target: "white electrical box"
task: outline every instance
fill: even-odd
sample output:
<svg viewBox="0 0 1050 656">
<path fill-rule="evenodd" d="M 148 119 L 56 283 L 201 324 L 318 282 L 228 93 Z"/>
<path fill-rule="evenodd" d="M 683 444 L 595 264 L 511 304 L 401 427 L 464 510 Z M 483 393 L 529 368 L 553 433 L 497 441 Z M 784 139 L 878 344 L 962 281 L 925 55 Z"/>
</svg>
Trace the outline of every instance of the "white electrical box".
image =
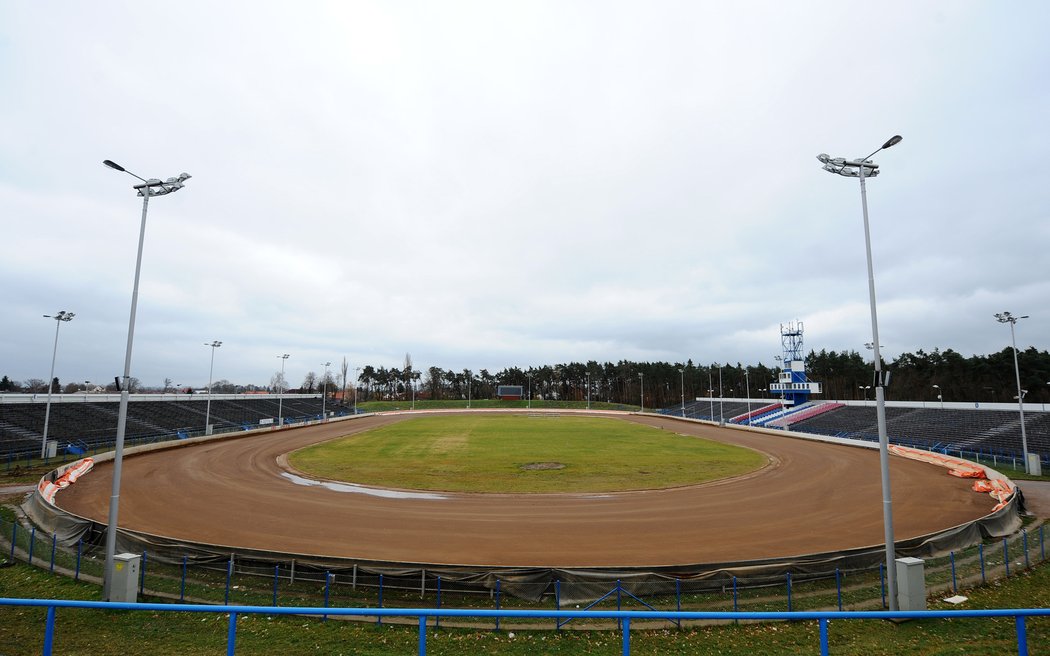
<svg viewBox="0 0 1050 656">
<path fill-rule="evenodd" d="M 136 603 L 137 599 L 141 566 L 141 555 L 130 553 L 124 553 L 114 555 L 114 567 L 113 580 L 110 587 L 110 602 Z"/>
<path fill-rule="evenodd" d="M 907 611 L 926 610 L 926 590 L 924 576 L 924 560 L 911 557 L 904 557 L 895 560 L 898 589 L 898 601 L 899 609 Z"/>
</svg>

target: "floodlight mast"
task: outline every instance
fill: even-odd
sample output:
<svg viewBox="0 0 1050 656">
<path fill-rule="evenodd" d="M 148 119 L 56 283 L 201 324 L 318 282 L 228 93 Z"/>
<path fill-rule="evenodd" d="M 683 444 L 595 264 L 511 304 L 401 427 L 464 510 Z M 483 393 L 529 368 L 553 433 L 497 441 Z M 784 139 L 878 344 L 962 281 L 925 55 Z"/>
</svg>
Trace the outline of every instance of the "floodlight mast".
<svg viewBox="0 0 1050 656">
<path fill-rule="evenodd" d="M 887 589 L 890 610 L 896 611 L 899 607 L 897 596 L 897 580 L 895 567 L 894 538 L 892 511 L 892 496 L 890 487 L 888 437 L 885 407 L 885 381 L 883 376 L 877 316 L 875 287 L 872 258 L 865 178 L 879 175 L 878 165 L 869 159 L 879 152 L 895 145 L 903 139 L 899 134 L 888 139 L 881 147 L 865 157 L 856 160 L 834 159 L 823 153 L 816 158 L 824 164 L 824 170 L 844 176 L 859 178 L 861 194 L 868 280 L 870 310 L 872 329 L 872 346 L 874 361 L 877 425 L 878 429 L 884 529 Z"/>
<path fill-rule="evenodd" d="M 1018 390 L 1017 397 L 1019 406 L 1020 420 L 1020 427 L 1022 442 L 1023 456 L 1025 472 L 1030 473 L 1024 413 L 1023 397 L 1025 392 L 1022 390 L 1019 372 L 1019 367 L 1014 328 L 1018 320 L 1029 318 L 1029 315 L 1015 316 L 1008 312 L 998 313 L 994 315 L 997 321 L 1001 323 L 1009 323 L 1011 331 L 1011 340 L 1014 360 L 1016 381 Z"/>
<path fill-rule="evenodd" d="M 112 488 L 106 534 L 103 600 L 110 601 L 114 571 L 117 526 L 119 510 L 119 500 L 123 451 L 125 437 L 129 396 L 131 360 L 144 239 L 149 197 L 164 195 L 180 190 L 191 176 L 185 172 L 176 177 L 168 178 L 165 182 L 155 178 L 147 180 L 129 171 L 110 160 L 103 160 L 104 165 L 120 172 L 125 172 L 143 182 L 133 187 L 143 199 L 127 341 L 118 414 L 117 430 L 114 449 Z"/>
<path fill-rule="evenodd" d="M 59 333 L 59 329 L 62 323 L 71 321 L 76 314 L 62 310 L 54 315 L 43 315 L 44 318 L 51 318 L 56 320 L 56 327 L 51 368 L 48 383 L 48 392 L 43 429 L 41 452 L 41 460 L 46 458 L 46 449 L 48 434 L 50 409 L 54 378 L 54 372 L 57 354 L 57 349 Z"/>
</svg>

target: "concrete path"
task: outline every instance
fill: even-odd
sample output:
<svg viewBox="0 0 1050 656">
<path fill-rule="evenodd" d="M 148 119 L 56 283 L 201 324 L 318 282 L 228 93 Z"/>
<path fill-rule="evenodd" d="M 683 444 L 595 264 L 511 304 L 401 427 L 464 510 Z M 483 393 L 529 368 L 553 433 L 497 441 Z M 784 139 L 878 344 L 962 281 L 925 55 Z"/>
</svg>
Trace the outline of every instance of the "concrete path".
<svg viewBox="0 0 1050 656">
<path fill-rule="evenodd" d="M 12 495 L 31 491 L 36 487 L 33 485 L 15 485 L 13 486 L 0 486 L 0 496 Z"/>
<path fill-rule="evenodd" d="M 1023 480 L 1014 482 L 1021 488 L 1025 502 L 1025 506 L 1028 512 L 1039 517 L 1046 518 L 1050 518 L 1050 481 L 1031 481 Z"/>
</svg>

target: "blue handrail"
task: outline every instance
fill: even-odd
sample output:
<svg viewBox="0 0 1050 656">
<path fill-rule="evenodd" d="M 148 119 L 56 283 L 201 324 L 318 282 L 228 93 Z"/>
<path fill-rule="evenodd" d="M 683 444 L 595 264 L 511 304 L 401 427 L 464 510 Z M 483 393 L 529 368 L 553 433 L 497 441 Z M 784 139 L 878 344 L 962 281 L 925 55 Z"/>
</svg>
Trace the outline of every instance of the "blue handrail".
<svg viewBox="0 0 1050 656">
<path fill-rule="evenodd" d="M 508 610 L 455 609 L 291 607 L 187 604 L 129 603 L 65 600 L 0 598 L 0 606 L 44 607 L 48 609 L 45 625 L 43 656 L 51 656 L 57 608 L 72 608 L 164 612 L 229 613 L 227 655 L 234 656 L 236 640 L 236 622 L 238 614 L 398 617 L 416 617 L 419 624 L 418 654 L 426 655 L 426 618 L 454 617 L 592 619 L 616 619 L 622 624 L 622 655 L 630 655 L 630 623 L 632 619 L 646 620 L 661 619 L 674 621 L 689 620 L 747 620 L 788 621 L 815 620 L 819 622 L 820 654 L 828 655 L 828 624 L 829 620 L 914 619 L 985 617 L 1014 617 L 1019 656 L 1028 654 L 1025 619 L 1032 616 L 1050 616 L 1050 608 L 1036 609 L 935 610 L 919 611 L 809 611 L 785 612 L 630 611 L 595 610 L 581 611 L 543 610 Z"/>
</svg>

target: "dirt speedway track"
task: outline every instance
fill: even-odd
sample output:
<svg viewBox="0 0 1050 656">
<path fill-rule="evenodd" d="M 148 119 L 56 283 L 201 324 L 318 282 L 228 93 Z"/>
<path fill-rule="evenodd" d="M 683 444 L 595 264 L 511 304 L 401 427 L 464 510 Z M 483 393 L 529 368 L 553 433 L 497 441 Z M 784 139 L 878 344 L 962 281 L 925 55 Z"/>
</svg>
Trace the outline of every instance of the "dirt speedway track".
<svg viewBox="0 0 1050 656">
<path fill-rule="evenodd" d="M 648 567 L 750 560 L 835 551 L 881 544 L 883 533 L 878 451 L 722 428 L 651 416 L 624 416 L 620 419 L 757 449 L 772 457 L 771 466 L 747 477 L 682 488 L 609 494 L 535 495 L 425 494 L 393 495 L 334 489 L 294 481 L 279 463 L 282 455 L 300 447 L 405 419 L 406 415 L 382 415 L 153 452 L 124 459 L 119 526 L 186 541 L 297 554 L 404 563 L 506 567 Z M 891 469 L 896 540 L 902 540 L 962 524 L 988 514 L 995 502 L 987 495 L 971 492 L 969 481 L 948 476 L 945 469 L 892 456 Z M 56 504 L 71 513 L 106 523 L 113 463 L 101 463 L 88 475 L 58 495 Z"/>
</svg>

